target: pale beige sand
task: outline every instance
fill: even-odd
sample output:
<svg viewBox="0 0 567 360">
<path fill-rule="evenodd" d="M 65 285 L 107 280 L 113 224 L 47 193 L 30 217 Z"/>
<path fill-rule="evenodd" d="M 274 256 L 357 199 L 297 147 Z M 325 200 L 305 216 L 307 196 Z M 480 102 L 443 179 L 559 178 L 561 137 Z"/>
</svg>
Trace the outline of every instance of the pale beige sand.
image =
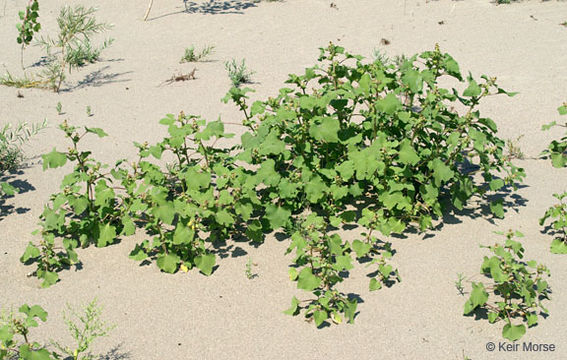
<svg viewBox="0 0 567 360">
<path fill-rule="evenodd" d="M 287 244 L 270 237 L 259 249 L 237 243 L 248 255 L 224 258 L 211 278 L 194 272 L 171 275 L 160 273 L 155 265 L 141 267 L 126 256 L 143 234 L 107 248 L 79 250 L 84 269 L 61 272 L 61 282 L 48 289 L 39 289 L 37 279 L 25 277 L 32 268 L 21 265 L 18 260 L 32 236 L 40 212 L 70 166 L 43 173 L 38 156 L 54 147 L 67 148 L 56 125 L 66 117 L 76 124 L 103 127 L 111 136 L 84 142 L 100 160 L 109 162 L 136 154 L 132 141 L 160 141 L 166 131 L 157 121 L 164 115 L 182 110 L 214 120 L 220 114 L 225 121 L 239 122 L 240 117 L 234 106 L 220 103 L 230 84 L 223 63 L 231 58 L 246 58 L 249 68 L 255 71 L 254 98 L 266 98 L 282 87 L 288 73 L 297 73 L 314 64 L 319 48 L 331 40 L 368 57 L 384 37 L 392 44 L 380 47 L 390 55 L 409 54 L 433 48 L 435 42 L 457 59 L 463 71 L 497 76 L 502 87 L 521 93 L 514 98 L 494 97 L 485 102 L 481 109 L 498 123 L 503 139 L 524 135 L 519 144 L 527 157 L 535 157 L 555 135 L 539 130 L 542 124 L 559 119 L 555 110 L 567 97 L 567 29 L 558 24 L 567 20 L 567 3 L 530 1 L 499 7 L 486 0 L 449 1 L 333 0 L 339 10 L 331 8 L 329 0 L 290 0 L 280 3 L 225 1 L 229 8 L 218 14 L 205 13 L 206 3 L 195 4 L 196 13 L 185 14 L 181 0 L 156 0 L 148 21 L 142 21 L 147 1 L 98 0 L 98 18 L 116 25 L 109 34 L 117 40 L 103 55 L 104 60 L 73 73 L 66 90 L 58 94 L 37 89 L 21 90 L 25 98 L 16 98 L 17 89 L 0 87 L 0 123 L 24 121 L 37 122 L 47 118 L 51 126 L 24 148 L 31 161 L 15 178 L 30 184 L 34 189 L 16 196 L 5 203 L 19 209 L 0 221 L 0 305 L 41 304 L 49 313 L 49 322 L 33 333 L 42 340 L 52 337 L 68 340 L 61 317 L 66 302 L 77 304 L 97 297 L 106 307 L 104 315 L 119 328 L 96 344 L 93 350 L 110 355 L 105 359 L 463 359 L 463 354 L 475 359 L 567 359 L 567 281 L 567 257 L 549 254 L 550 237 L 540 233 L 538 219 L 553 202 L 552 193 L 567 189 L 566 170 L 552 169 L 549 161 L 517 161 L 527 172 L 526 186 L 517 193 L 526 199 L 525 205 L 509 211 L 505 220 L 490 222 L 483 218 L 459 217 L 425 239 L 420 236 L 392 240 L 397 253 L 394 259 L 404 282 L 370 294 L 363 267 L 353 272 L 342 288 L 363 297 L 355 325 L 332 326 L 320 330 L 298 318 L 282 314 L 293 295 L 306 296 L 288 280 L 287 267 L 292 258 L 283 256 Z M 551 316 L 529 331 L 522 341 L 553 343 L 558 348 L 553 354 L 486 352 L 485 343 L 501 341 L 501 326 L 461 316 L 465 298 L 458 295 L 453 285 L 457 273 L 477 274 L 485 251 L 478 246 L 499 240 L 491 232 L 515 228 L 525 233 L 526 256 L 547 264 L 552 272 L 553 301 L 548 303 Z M 6 15 L 0 18 L 0 61 L 11 71 L 19 75 L 19 46 L 15 43 L 17 11 L 24 8 L 26 0 L 6 0 Z M 217 50 L 211 62 L 197 63 L 197 80 L 157 87 L 175 72 L 192 70 L 193 64 L 178 64 L 185 46 L 215 44 Z M 55 16 L 65 1 L 41 1 L 41 22 L 45 32 L 55 33 Z M 249 281 L 243 272 L 249 255 L 257 264 L 257 278 Z M 40 49 L 32 47 L 25 52 L 27 66 L 40 59 Z M 65 114 L 58 117 L 54 107 L 61 101 Z M 91 105 L 95 116 L 86 118 L 85 106 Z M 93 83 L 80 85 L 85 78 L 95 76 Z M 226 126 L 237 134 L 242 129 Z"/>
</svg>

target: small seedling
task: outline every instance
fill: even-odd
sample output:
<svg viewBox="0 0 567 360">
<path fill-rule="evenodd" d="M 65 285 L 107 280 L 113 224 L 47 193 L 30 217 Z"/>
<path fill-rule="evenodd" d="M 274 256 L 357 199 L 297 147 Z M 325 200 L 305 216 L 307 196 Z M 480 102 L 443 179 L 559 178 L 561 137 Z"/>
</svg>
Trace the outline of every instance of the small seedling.
<svg viewBox="0 0 567 360">
<path fill-rule="evenodd" d="M 522 160 L 525 158 L 525 154 L 522 151 L 519 145 L 519 140 L 525 135 L 519 135 L 515 140 L 511 139 L 507 139 L 506 142 L 506 146 L 507 154 L 506 156 L 509 161 L 514 159 L 518 159 Z"/>
<path fill-rule="evenodd" d="M 192 45 L 185 49 L 185 52 L 180 61 L 180 63 L 191 62 L 195 62 L 204 61 L 206 57 L 214 53 L 215 46 L 211 45 L 206 45 L 200 52 L 196 52 L 194 45 Z"/>
<path fill-rule="evenodd" d="M 529 327 L 536 325 L 538 321 L 538 314 L 548 314 L 548 310 L 542 305 L 542 299 L 549 299 L 550 289 L 548 283 L 543 279 L 549 277 L 549 271 L 547 267 L 534 261 L 522 262 L 524 249 L 521 243 L 513 240 L 514 237 L 523 237 L 522 233 L 510 230 L 506 233 L 496 233 L 507 237 L 505 244 L 496 244 L 492 246 L 480 246 L 489 249 L 494 255 L 490 257 L 485 256 L 481 269 L 481 274 L 492 280 L 490 284 L 472 282 L 472 290 L 469 298 L 464 305 L 464 315 L 473 313 L 478 307 L 487 311 L 487 318 L 491 324 L 501 320 L 505 322 L 502 332 L 502 336 L 507 339 L 513 341 L 520 339 L 526 333 L 526 327 L 523 323 L 515 324 L 511 321 L 519 317 Z"/>
<path fill-rule="evenodd" d="M 26 46 L 30 44 L 33 39 L 35 33 L 37 33 L 41 28 L 40 24 L 37 20 L 39 16 L 39 5 L 38 0 L 30 0 L 27 6 L 25 11 L 19 11 L 19 17 L 22 23 L 16 25 L 18 32 L 17 43 L 21 45 L 21 58 L 20 56 L 22 70 L 24 68 L 24 61 L 23 57 L 24 51 Z"/>
<path fill-rule="evenodd" d="M 464 295 L 464 288 L 463 284 L 464 276 L 462 273 L 458 273 L 457 275 L 457 279 L 455 282 L 455 286 L 458 291 L 460 295 Z"/>
<path fill-rule="evenodd" d="M 86 113 L 88 117 L 92 117 L 94 115 L 93 113 L 90 105 L 87 105 L 86 108 Z"/>
<path fill-rule="evenodd" d="M 253 278 L 258 277 L 258 274 L 254 273 L 252 270 L 252 266 L 257 266 L 257 264 L 251 261 L 253 260 L 249 257 L 247 262 L 246 265 L 245 274 L 248 279 L 255 279 Z"/>
<path fill-rule="evenodd" d="M 229 62 L 225 62 L 225 67 L 227 71 L 232 84 L 235 87 L 239 87 L 242 83 L 251 83 L 251 76 L 255 73 L 249 70 L 248 70 L 245 63 L 245 59 L 243 59 L 239 65 L 235 59 L 233 59 Z"/>
<path fill-rule="evenodd" d="M 561 26 L 567 27 L 567 21 L 563 21 L 565 22 L 560 23 Z"/>
<path fill-rule="evenodd" d="M 61 102 L 58 102 L 56 106 L 56 108 L 58 115 L 62 115 L 63 114 L 62 111 L 62 106 Z"/>
</svg>

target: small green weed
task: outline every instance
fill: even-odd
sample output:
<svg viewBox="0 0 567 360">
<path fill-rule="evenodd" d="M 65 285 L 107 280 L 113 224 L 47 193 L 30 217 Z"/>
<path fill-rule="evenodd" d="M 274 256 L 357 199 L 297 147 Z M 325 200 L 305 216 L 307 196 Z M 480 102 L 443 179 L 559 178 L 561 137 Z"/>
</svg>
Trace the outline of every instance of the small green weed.
<svg viewBox="0 0 567 360">
<path fill-rule="evenodd" d="M 506 149 L 507 153 L 506 155 L 509 161 L 514 159 L 518 159 L 522 160 L 525 159 L 525 155 L 522 151 L 519 145 L 519 140 L 525 135 L 519 135 L 515 140 L 511 139 L 507 139 L 506 142 Z"/>
<path fill-rule="evenodd" d="M 58 114 L 58 115 L 62 115 L 63 114 L 62 110 L 62 106 L 61 102 L 58 102 L 56 106 L 56 110 Z"/>
<path fill-rule="evenodd" d="M 536 325 L 538 320 L 538 312 L 548 315 L 548 311 L 541 303 L 541 299 L 549 299 L 550 289 L 548 283 L 543 279 L 549 276 L 549 271 L 547 267 L 532 260 L 526 262 L 520 261 L 523 257 L 524 249 L 521 243 L 513 240 L 514 237 L 523 237 L 522 233 L 510 230 L 506 233 L 496 233 L 507 237 L 504 245 L 498 244 L 491 246 L 480 246 L 490 250 L 494 255 L 490 257 L 485 256 L 481 269 L 481 273 L 493 281 L 489 284 L 472 282 L 472 289 L 471 294 L 464 306 L 464 315 L 470 314 L 477 309 L 481 308 L 487 311 L 487 316 L 490 323 L 494 323 L 500 320 L 505 322 L 502 332 L 502 336 L 507 339 L 513 341 L 520 339 L 527 332 L 524 324 L 516 325 L 512 322 L 515 318 L 519 318 L 526 322 L 528 327 Z"/>
<path fill-rule="evenodd" d="M 458 273 L 457 275 L 457 279 L 454 284 L 455 284 L 455 288 L 456 288 L 460 295 L 464 295 L 464 290 L 463 281 L 465 278 L 463 274 L 462 273 Z"/>
<path fill-rule="evenodd" d="M 215 46 L 211 45 L 206 45 L 200 52 L 196 52 L 194 45 L 192 45 L 184 50 L 185 52 L 180 61 L 180 63 L 191 62 L 196 62 L 203 61 L 209 56 L 213 54 Z"/>
<path fill-rule="evenodd" d="M 37 80 L 33 77 L 28 77 L 28 75 L 24 73 L 24 77 L 19 78 L 14 76 L 8 71 L 6 69 L 6 74 L 0 77 L 0 85 L 18 88 L 31 88 L 46 87 L 46 82 L 41 80 Z"/>
<path fill-rule="evenodd" d="M 242 84 L 251 82 L 251 77 L 255 72 L 248 70 L 245 63 L 245 59 L 243 59 L 239 65 L 235 59 L 233 59 L 229 62 L 225 62 L 225 67 L 227 71 L 232 84 L 235 88 Z"/>
<path fill-rule="evenodd" d="M 74 68 L 83 66 L 89 63 L 94 63 L 99 60 L 101 52 L 108 47 L 114 42 L 114 38 L 110 38 L 104 41 L 102 45 L 98 47 L 93 46 L 88 38 L 81 41 L 77 41 L 74 45 L 69 47 L 66 57 L 65 61 L 69 64 L 70 68 Z"/>
<path fill-rule="evenodd" d="M 92 342 L 97 338 L 106 336 L 110 331 L 116 327 L 115 325 L 109 325 L 101 320 L 102 307 L 98 305 L 96 299 L 85 306 L 83 310 L 84 314 L 81 314 L 67 303 L 67 310 L 64 314 L 64 320 L 69 332 L 72 336 L 76 343 L 74 347 L 64 346 L 57 342 L 52 341 L 52 343 L 59 351 L 75 360 L 93 360 L 95 358 L 88 350 Z M 86 352 L 86 355 L 80 355 Z"/>
<path fill-rule="evenodd" d="M 24 67 L 24 61 L 23 57 L 24 51 L 26 46 L 30 44 L 33 39 L 35 33 L 41 30 L 41 25 L 37 20 L 39 16 L 39 4 L 38 0 L 30 0 L 25 10 L 19 12 L 19 17 L 22 22 L 16 25 L 18 32 L 17 42 L 21 45 L 21 62 L 22 70 Z"/>
<path fill-rule="evenodd" d="M 256 278 L 254 277 L 258 277 L 258 274 L 254 273 L 252 270 L 252 266 L 257 266 L 257 264 L 253 262 L 251 258 L 249 257 L 247 262 L 246 264 L 245 273 L 246 277 L 250 280 Z"/>
<path fill-rule="evenodd" d="M 90 105 L 89 105 L 87 106 L 86 107 L 86 113 L 88 117 L 92 117 L 94 115 L 92 111 L 92 109 Z"/>
</svg>

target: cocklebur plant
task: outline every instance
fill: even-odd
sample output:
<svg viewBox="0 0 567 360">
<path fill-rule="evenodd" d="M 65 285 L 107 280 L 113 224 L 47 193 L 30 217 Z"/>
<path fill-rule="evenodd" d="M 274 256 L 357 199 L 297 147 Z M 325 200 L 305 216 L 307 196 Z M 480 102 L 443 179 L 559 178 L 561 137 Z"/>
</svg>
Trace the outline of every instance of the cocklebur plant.
<svg viewBox="0 0 567 360">
<path fill-rule="evenodd" d="M 540 226 L 543 226 L 549 219 L 551 231 L 554 237 L 552 241 L 550 249 L 552 253 L 559 254 L 567 254 L 567 191 L 560 194 L 552 194 L 560 202 L 547 209 L 543 217 L 539 221 Z"/>
<path fill-rule="evenodd" d="M 541 158 L 550 158 L 553 166 L 556 168 L 567 167 L 567 131 L 560 140 L 553 140 L 548 146 L 548 148 L 541 153 Z M 567 122 L 560 124 L 555 121 L 550 123 L 542 126 L 542 130 L 548 130 L 555 127 L 560 127 L 567 128 Z M 557 110 L 560 115 L 567 115 L 567 102 L 560 106 Z"/>
<path fill-rule="evenodd" d="M 137 222 L 144 223 L 146 232 L 154 237 L 137 245 L 129 257 L 136 260 L 156 259 L 157 266 L 165 272 L 174 273 L 180 268 L 189 269 L 196 267 L 205 275 L 212 274 L 216 261 L 214 248 L 235 235 L 241 234 L 254 241 L 261 242 L 263 238 L 261 222 L 253 214 L 261 209 L 255 190 L 256 184 L 249 178 L 252 172 L 236 165 L 230 148 L 214 148 L 214 143 L 220 139 L 233 136 L 224 132 L 224 125 L 220 120 L 207 123 L 199 117 L 182 113 L 176 117 L 171 114 L 161 120 L 161 124 L 168 126 L 169 136 L 156 145 L 138 144 L 140 160 L 133 165 L 135 178 L 143 181 L 127 189 L 131 202 L 130 209 Z M 164 169 L 150 162 L 150 156 L 159 160 L 165 152 L 176 160 Z M 214 139 L 213 146 L 205 144 Z"/>
<path fill-rule="evenodd" d="M 45 349 L 45 346 L 35 341 L 31 341 L 30 334 L 30 329 L 39 326 L 38 320 L 45 322 L 48 314 L 43 308 L 37 305 L 31 306 L 24 304 L 19 309 L 19 314 L 15 314 L 13 311 L 7 312 L 3 312 L 0 317 L 0 360 L 18 359 L 29 360 L 51 360 L 56 358 L 54 354 Z"/>
<path fill-rule="evenodd" d="M 19 17 L 22 23 L 16 25 L 18 31 L 17 42 L 19 44 L 21 44 L 21 62 L 22 70 L 24 67 L 24 62 L 23 57 L 24 51 L 26 46 L 30 44 L 34 37 L 35 33 L 39 32 L 41 28 L 41 24 L 37 20 L 39 16 L 39 4 L 38 0 L 30 0 L 25 10 L 19 12 Z"/>
<path fill-rule="evenodd" d="M 387 261 L 392 254 L 389 244 L 372 235 L 372 231 L 387 236 L 393 233 L 402 233 L 412 223 L 422 230 L 430 228 L 434 220 L 443 214 L 442 196 L 448 195 L 454 208 L 462 209 L 470 198 L 512 187 L 524 177 L 524 172 L 509 162 L 504 155 L 505 142 L 496 136 L 497 126 L 491 119 L 480 116 L 477 106 L 483 98 L 497 94 L 510 94 L 496 85 L 495 79 L 483 76 L 480 84 L 471 75 L 467 77 L 468 86 L 462 93 L 440 87 L 437 82 L 442 78 L 463 80 L 456 60 L 438 49 L 384 64 L 380 59 L 365 64 L 362 57 L 345 52 L 343 48 L 331 44 L 326 48 L 322 48 L 318 66 L 306 69 L 304 75 L 290 75 L 288 82 L 294 87 L 281 89 L 278 96 L 247 105 L 247 94 L 251 89 L 232 88 L 223 101 L 232 100 L 244 114 L 243 124 L 251 130 L 241 137 L 242 151 L 236 158 L 256 167 L 261 202 L 267 204 L 265 217 L 273 229 L 283 228 L 292 238 L 292 249 L 298 247 L 293 243 L 301 239 L 301 247 L 325 248 L 332 241 L 338 241 L 333 254 L 323 249 L 314 251 L 317 267 L 305 264 L 303 255 L 296 258 L 294 266 L 302 267 L 299 272 L 290 274 L 293 280 L 309 279 L 303 289 L 314 292 L 316 299 L 305 307 L 295 297 L 287 313 L 298 314 L 303 308 L 308 318 L 313 317 L 318 325 L 334 314 L 345 314 L 355 305 L 336 293 L 333 286 L 340 281 L 332 275 L 323 281 L 323 269 L 332 269 L 338 256 L 342 265 L 348 266 L 346 254 L 352 250 L 363 258 L 372 249 L 379 276 L 371 279 L 370 289 L 374 290 L 400 276 Z M 330 233 L 326 226 L 337 227 L 354 224 L 362 226 L 364 239 L 347 242 Z M 318 230 L 304 233 L 296 231 L 304 221 L 301 214 L 307 209 L 317 214 Z M 490 208 L 497 217 L 504 216 L 503 201 L 490 202 Z M 467 107 L 462 115 L 453 109 L 452 102 Z M 349 210 L 350 205 L 362 211 Z"/>
<path fill-rule="evenodd" d="M 520 232 L 510 230 L 506 233 L 496 233 L 506 236 L 506 242 L 502 244 L 496 244 L 492 246 L 480 246 L 488 249 L 494 254 L 490 257 L 485 256 L 481 268 L 481 273 L 492 282 L 472 282 L 472 290 L 469 297 L 464 306 L 464 314 L 468 315 L 479 309 L 487 310 L 487 316 L 490 323 L 501 321 L 505 322 L 502 332 L 502 336 L 507 339 L 513 341 L 520 339 L 526 333 L 526 327 L 523 322 L 530 328 L 538 323 L 538 312 L 545 315 L 549 312 L 542 304 L 542 299 L 549 299 L 551 291 L 546 279 L 550 275 L 547 267 L 534 261 L 522 262 L 524 248 L 520 242 L 513 240 L 514 237 L 524 237 Z M 515 319 L 521 319 L 522 323 L 516 324 Z"/>
<path fill-rule="evenodd" d="M 75 251 L 76 247 L 86 247 L 93 243 L 98 247 L 103 247 L 115 242 L 118 235 L 131 235 L 134 231 L 134 225 L 131 219 L 125 215 L 119 199 L 112 185 L 111 174 L 103 171 L 109 167 L 93 159 L 90 151 L 79 150 L 78 144 L 85 135 L 92 134 L 102 137 L 108 136 L 102 129 L 85 127 L 81 129 L 70 125 L 65 121 L 59 127 L 72 144 L 65 153 L 55 150 L 42 156 L 44 170 L 63 166 L 69 161 L 74 163 L 73 171 L 65 176 L 61 184 L 61 192 L 51 195 L 51 203 L 45 207 L 40 219 L 41 229 L 35 231 L 43 237 L 36 245 L 31 241 L 20 259 L 25 264 L 37 263 L 37 268 L 34 273 L 43 280 L 42 286 L 47 287 L 58 281 L 58 270 L 77 263 L 78 259 Z"/>
</svg>

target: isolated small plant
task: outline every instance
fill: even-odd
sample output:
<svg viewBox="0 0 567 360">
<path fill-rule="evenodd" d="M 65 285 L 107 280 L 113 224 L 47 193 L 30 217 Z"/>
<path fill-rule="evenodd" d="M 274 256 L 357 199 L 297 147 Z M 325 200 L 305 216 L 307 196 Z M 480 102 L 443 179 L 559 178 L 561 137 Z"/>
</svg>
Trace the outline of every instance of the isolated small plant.
<svg viewBox="0 0 567 360">
<path fill-rule="evenodd" d="M 200 51 L 196 52 L 194 45 L 192 45 L 184 50 L 185 52 L 180 61 L 180 63 L 191 62 L 196 62 L 203 61 L 209 56 L 213 54 L 215 46 L 211 45 L 207 45 Z"/>
<path fill-rule="evenodd" d="M 92 111 L 92 109 L 90 105 L 89 105 L 87 106 L 86 107 L 86 113 L 88 117 L 92 117 L 94 115 Z"/>
<path fill-rule="evenodd" d="M 457 275 L 457 279 L 454 284 L 456 288 L 460 295 L 464 295 L 464 290 L 463 281 L 465 278 L 463 274 L 462 273 L 458 273 Z"/>
<path fill-rule="evenodd" d="M 248 70 L 245 63 L 245 59 L 242 59 L 239 65 L 236 60 L 234 58 L 229 62 L 225 62 L 225 67 L 227 71 L 232 84 L 235 88 L 242 84 L 251 82 L 251 77 L 255 72 Z"/>
<path fill-rule="evenodd" d="M 252 269 L 252 267 L 258 265 L 251 260 L 250 256 L 247 261 L 245 269 L 245 274 L 246 276 L 249 280 L 253 279 L 259 275 L 255 273 L 254 273 Z"/>
<path fill-rule="evenodd" d="M 104 47 L 109 46 L 112 40 L 107 40 L 100 49 L 93 49 L 90 43 L 90 39 L 93 35 L 104 31 L 110 28 L 110 25 L 103 23 L 98 23 L 94 15 L 96 9 L 92 7 L 86 8 L 81 5 L 73 7 L 65 5 L 61 10 L 57 18 L 59 33 L 56 38 L 46 37 L 40 39 L 39 44 L 45 49 L 48 62 L 43 72 L 43 75 L 54 91 L 59 92 L 62 83 L 66 77 L 66 70 L 70 71 L 84 64 L 86 61 L 95 60 Z"/>
<path fill-rule="evenodd" d="M 99 306 L 96 298 L 84 307 L 80 313 L 67 303 L 67 310 L 64 314 L 64 320 L 69 332 L 75 341 L 75 345 L 72 347 L 62 345 L 58 342 L 52 341 L 53 345 L 66 356 L 70 356 L 74 360 L 92 360 L 97 358 L 88 351 L 90 346 L 97 338 L 106 336 L 110 331 L 116 327 L 115 325 L 109 325 L 102 320 L 101 316 L 103 308 Z"/>
<path fill-rule="evenodd" d="M 520 339 L 526 333 L 526 326 L 522 323 L 516 324 L 515 319 L 519 318 L 522 322 L 526 322 L 528 327 L 536 325 L 538 321 L 538 314 L 548 314 L 548 310 L 542 305 L 542 299 L 549 299 L 550 289 L 546 279 L 549 275 L 547 267 L 534 261 L 522 262 L 524 249 L 521 243 L 513 240 L 514 237 L 523 237 L 522 233 L 510 230 L 506 233 L 496 233 L 507 237 L 505 244 L 496 244 L 492 246 L 480 246 L 489 249 L 494 255 L 490 257 L 485 256 L 481 269 L 481 274 L 493 281 L 489 283 L 479 282 L 472 282 L 472 290 L 469 298 L 464 305 L 464 314 L 468 315 L 479 309 L 487 310 L 487 316 L 490 323 L 494 323 L 501 320 L 505 322 L 502 332 L 502 336 L 507 339 L 513 341 Z"/>
<path fill-rule="evenodd" d="M 62 115 L 63 114 L 62 110 L 62 106 L 61 102 L 58 102 L 56 106 L 56 110 L 58 114 L 58 115 Z"/>
<path fill-rule="evenodd" d="M 540 226 L 544 225 L 550 219 L 550 230 L 553 234 L 554 238 L 551 244 L 551 252 L 557 254 L 567 254 L 567 192 L 562 192 L 564 193 L 552 195 L 560 202 L 548 208 L 543 217 L 539 220 Z"/>
<path fill-rule="evenodd" d="M 23 57 L 24 51 L 26 46 L 30 44 L 35 34 L 40 31 L 41 27 L 40 23 L 38 22 L 39 12 L 39 4 L 38 0 L 30 0 L 27 5 L 25 11 L 19 11 L 19 17 L 22 22 L 16 25 L 18 32 L 17 40 L 18 44 L 21 44 L 21 62 L 22 70 L 24 67 L 24 62 Z"/>
<path fill-rule="evenodd" d="M 509 160 L 518 159 L 522 160 L 525 158 L 525 154 L 522 151 L 519 145 L 519 140 L 525 135 L 521 135 L 514 139 L 507 139 L 506 142 L 506 147 L 507 153 L 506 155 Z"/>
</svg>

